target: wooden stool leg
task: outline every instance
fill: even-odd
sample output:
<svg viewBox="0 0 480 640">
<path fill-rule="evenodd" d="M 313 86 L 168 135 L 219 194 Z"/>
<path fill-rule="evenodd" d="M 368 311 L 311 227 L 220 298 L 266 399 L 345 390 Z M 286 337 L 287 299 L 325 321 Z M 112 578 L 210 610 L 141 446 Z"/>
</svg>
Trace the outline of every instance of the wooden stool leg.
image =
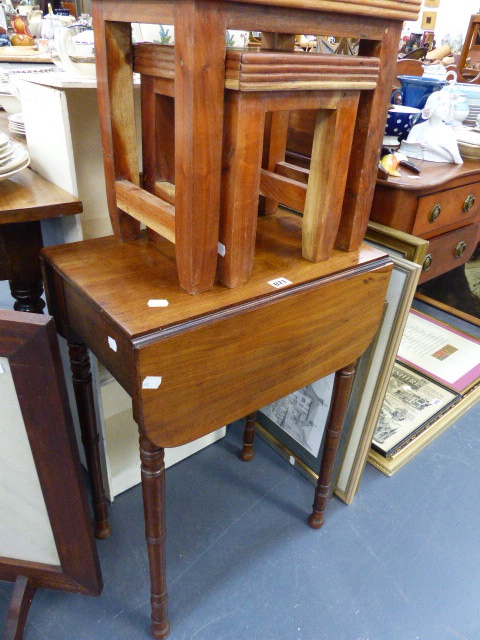
<svg viewBox="0 0 480 640">
<path fill-rule="evenodd" d="M 324 522 L 324 514 L 327 504 L 333 466 L 344 421 L 355 373 L 355 364 L 351 364 L 336 372 L 331 406 L 327 420 L 325 439 L 319 475 L 314 497 L 313 509 L 308 521 L 312 528 L 320 528 Z"/>
<path fill-rule="evenodd" d="M 176 257 L 180 284 L 188 293 L 197 293 L 210 289 L 213 284 L 217 267 L 220 202 L 220 183 L 222 156 L 221 144 L 223 124 L 226 30 L 224 12 L 217 1 L 201 2 L 184 1 L 174 3 L 175 13 L 175 220 Z"/>
<path fill-rule="evenodd" d="M 265 114 L 263 106 L 255 95 L 235 91 L 228 91 L 225 107 L 224 137 L 223 154 L 224 152 L 221 202 L 220 241 L 224 248 L 218 260 L 218 273 L 220 281 L 228 287 L 235 287 L 247 282 L 253 265 L 257 220 L 263 133 Z"/>
<path fill-rule="evenodd" d="M 274 172 L 278 163 L 284 161 L 287 141 L 289 114 L 288 110 L 280 112 L 270 112 L 266 114 L 263 157 L 262 163 L 262 167 L 270 171 Z M 295 46 L 295 35 L 266 32 L 262 32 L 262 37 L 261 48 L 264 49 L 282 51 L 293 51 Z M 259 214 L 264 215 L 270 215 L 275 213 L 278 207 L 278 201 L 261 196 L 259 210 Z"/>
<path fill-rule="evenodd" d="M 328 259 L 332 253 L 341 217 L 346 180 L 346 171 L 339 169 L 347 164 L 352 144 L 359 94 L 355 93 L 341 99 L 337 109 L 318 111 L 314 134 L 310 170 L 303 218 L 302 241 L 302 256 L 314 262 Z"/>
<path fill-rule="evenodd" d="M 84 447 L 92 495 L 95 526 L 95 536 L 100 539 L 106 538 L 112 533 L 108 520 L 108 511 L 101 468 L 99 446 L 99 436 L 95 411 L 92 380 L 88 350 L 84 344 L 69 342 L 68 344 L 74 391 L 75 395 L 82 435 L 82 442 Z"/>
<path fill-rule="evenodd" d="M 396 57 L 391 55 L 398 45 L 401 29 L 401 23 L 390 26 L 381 42 L 361 40 L 359 55 L 378 55 L 380 59 L 380 73 L 376 89 L 372 91 L 362 91 L 360 101 L 349 165 L 347 182 L 341 222 L 336 242 L 336 248 L 347 251 L 357 250 L 363 240 L 368 223 L 376 180 L 377 169 L 392 84 L 395 76 Z"/>
<path fill-rule="evenodd" d="M 14 584 L 14 588 L 10 602 L 4 634 L 2 640 L 22 640 L 25 626 L 30 606 L 36 590 L 36 586 L 32 586 L 32 579 L 24 576 L 18 576 Z"/>
<path fill-rule="evenodd" d="M 240 456 L 243 461 L 251 461 L 254 456 L 254 451 L 253 449 L 255 433 L 256 415 L 256 411 L 247 415 L 245 418 L 243 437 L 243 448 Z"/>
<path fill-rule="evenodd" d="M 168 610 L 168 599 L 166 583 L 166 535 L 165 512 L 165 478 L 164 449 L 157 447 L 144 436 L 140 434 L 140 447 L 142 488 L 144 505 L 145 529 L 149 561 L 151 585 L 151 633 L 154 638 L 165 638 L 169 633 Z"/>
</svg>

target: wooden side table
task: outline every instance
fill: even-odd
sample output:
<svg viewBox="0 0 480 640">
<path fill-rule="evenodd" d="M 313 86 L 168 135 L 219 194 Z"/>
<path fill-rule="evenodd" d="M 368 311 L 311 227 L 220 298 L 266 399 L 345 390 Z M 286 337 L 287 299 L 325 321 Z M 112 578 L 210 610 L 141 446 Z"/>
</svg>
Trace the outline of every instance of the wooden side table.
<svg viewBox="0 0 480 640">
<path fill-rule="evenodd" d="M 178 287 L 173 246 L 166 241 L 151 243 L 145 237 L 126 243 L 112 237 L 46 248 L 42 251 L 49 308 L 61 333 L 69 342 L 82 426 L 93 443 L 96 429 L 86 344 L 132 397 L 134 416 L 139 425 L 144 507 L 152 593 L 152 635 L 163 639 L 168 631 L 165 555 L 164 448 L 183 444 L 235 420 L 336 370 L 337 375 L 322 464 L 310 525 L 322 526 L 333 462 L 344 418 L 355 361 L 372 340 L 381 316 L 392 265 L 387 255 L 365 244 L 356 252 L 335 251 L 329 262 L 312 263 L 301 258 L 301 221 L 296 215 L 284 213 L 259 219 L 257 249 L 252 276 L 247 284 L 232 290 L 218 285 L 212 290 L 192 298 Z M 108 535 L 108 523 L 101 493 L 94 496 L 98 533 Z"/>
<path fill-rule="evenodd" d="M 480 162 L 466 159 L 462 165 L 413 160 L 421 170 L 419 177 L 405 169 L 400 177 L 390 177 L 386 180 L 377 180 L 370 219 L 404 232 L 429 240 L 429 252 L 425 260 L 419 282 L 425 282 L 467 262 L 473 253 L 479 239 L 480 213 Z"/>
<path fill-rule="evenodd" d="M 41 297 L 43 293 L 43 287 L 39 256 L 43 244 L 40 220 L 72 215 L 82 212 L 82 204 L 80 200 L 47 181 L 30 169 L 26 169 L 11 178 L 0 182 L 0 280 L 9 280 L 11 293 L 15 301 L 14 310 L 42 313 L 46 303 Z"/>
</svg>

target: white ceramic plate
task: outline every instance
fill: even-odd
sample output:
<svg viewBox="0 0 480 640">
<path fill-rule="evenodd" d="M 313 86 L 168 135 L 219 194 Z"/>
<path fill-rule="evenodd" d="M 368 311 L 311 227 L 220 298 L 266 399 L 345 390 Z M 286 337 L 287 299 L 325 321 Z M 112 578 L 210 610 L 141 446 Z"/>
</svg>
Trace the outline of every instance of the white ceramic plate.
<svg viewBox="0 0 480 640">
<path fill-rule="evenodd" d="M 2 149 L 4 147 L 8 146 L 10 140 L 7 134 L 3 133 L 0 133 L 0 149 Z"/>
<path fill-rule="evenodd" d="M 9 116 L 8 117 L 9 122 L 11 123 L 20 124 L 24 125 L 24 117 L 22 113 L 16 113 Z"/>
<path fill-rule="evenodd" d="M 2 181 L 13 176 L 14 175 L 27 168 L 29 164 L 30 161 L 29 157 L 23 164 L 8 173 L 0 174 L 0 181 Z"/>
<path fill-rule="evenodd" d="M 9 173 L 14 170 L 18 167 L 29 161 L 29 155 L 27 149 L 20 145 L 12 142 L 13 148 L 13 153 L 11 157 L 1 162 L 0 163 L 0 174 L 5 175 L 3 174 Z"/>
<path fill-rule="evenodd" d="M 13 149 L 12 147 L 8 147 L 3 151 L 0 152 L 0 162 L 2 162 L 6 160 L 12 156 L 13 154 Z"/>
</svg>

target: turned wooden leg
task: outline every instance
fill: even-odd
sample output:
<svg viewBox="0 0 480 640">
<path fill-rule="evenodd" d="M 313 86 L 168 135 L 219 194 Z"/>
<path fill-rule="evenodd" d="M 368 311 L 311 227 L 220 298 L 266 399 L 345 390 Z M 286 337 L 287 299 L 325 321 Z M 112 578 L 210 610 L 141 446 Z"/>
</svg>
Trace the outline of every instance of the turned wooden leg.
<svg viewBox="0 0 480 640">
<path fill-rule="evenodd" d="M 336 372 L 331 405 L 327 421 L 323 451 L 318 480 L 316 487 L 312 513 L 308 520 L 310 527 L 319 528 L 324 524 L 324 514 L 328 499 L 333 466 L 344 421 L 355 373 L 355 364 L 351 364 Z"/>
<path fill-rule="evenodd" d="M 14 588 L 10 602 L 4 634 L 2 640 L 22 640 L 25 626 L 31 603 L 35 593 L 36 587 L 32 585 L 32 579 L 24 576 L 18 576 L 15 582 Z"/>
<path fill-rule="evenodd" d="M 39 258 L 39 254 L 43 245 L 40 221 L 6 224 L 2 230 L 8 262 L 9 282 L 12 297 L 15 299 L 14 307 L 15 311 L 23 311 L 42 314 L 46 303 L 41 297 L 44 291 Z"/>
<path fill-rule="evenodd" d="M 166 583 L 166 535 L 165 512 L 165 478 L 164 449 L 156 446 L 144 436 L 140 434 L 140 448 L 142 487 L 144 505 L 145 529 L 149 561 L 151 585 L 151 633 L 154 638 L 165 638 L 169 633 L 168 610 L 168 599 Z"/>
<path fill-rule="evenodd" d="M 68 344 L 73 383 L 81 430 L 83 444 L 87 463 L 87 467 L 91 488 L 95 527 L 95 536 L 101 539 L 106 538 L 112 533 L 108 520 L 108 511 L 101 468 L 99 446 L 99 437 L 95 410 L 90 360 L 87 348 L 84 344 L 69 342 Z"/>
<path fill-rule="evenodd" d="M 255 432 L 256 416 L 256 412 L 252 412 L 245 417 L 244 421 L 243 444 L 243 448 L 240 456 L 243 461 L 249 461 L 253 459 L 254 455 L 254 451 L 253 449 Z"/>
</svg>

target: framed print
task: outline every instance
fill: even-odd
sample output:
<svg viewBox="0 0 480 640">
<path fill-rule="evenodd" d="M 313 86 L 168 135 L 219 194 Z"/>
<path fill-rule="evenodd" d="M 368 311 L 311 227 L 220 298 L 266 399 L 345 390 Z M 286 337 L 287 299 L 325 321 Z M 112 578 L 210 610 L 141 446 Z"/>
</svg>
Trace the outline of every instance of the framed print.
<svg viewBox="0 0 480 640">
<path fill-rule="evenodd" d="M 390 255 L 393 254 L 422 266 L 427 255 L 429 243 L 429 241 L 375 222 L 369 221 L 365 238 L 381 248 L 389 250 Z"/>
<path fill-rule="evenodd" d="M 0 550 L 0 580 L 16 582 L 7 621 L 7 630 L 21 632 L 35 588 L 44 587 L 98 596 L 103 587 L 83 475 L 77 450 L 54 322 L 50 317 L 30 313 L 0 310 L 0 396 L 2 400 L 0 439 Z"/>
<path fill-rule="evenodd" d="M 480 341 L 473 337 L 455 328 L 437 320 L 416 310 L 412 309 L 409 314 L 404 333 L 399 348 L 397 359 L 401 362 L 413 368 L 439 383 L 462 395 L 471 388 L 477 384 L 480 378 Z"/>
<path fill-rule="evenodd" d="M 440 0 L 424 0 L 424 7 L 429 8 L 438 8 L 440 4 Z"/>
<path fill-rule="evenodd" d="M 437 15 L 436 12 L 428 11 L 423 11 L 422 16 L 421 29 L 428 30 L 434 30 L 435 28 Z"/>
<path fill-rule="evenodd" d="M 364 470 L 374 430 L 398 348 L 402 333 L 421 270 L 420 266 L 395 255 L 391 255 L 394 266 L 389 284 L 383 318 L 375 339 L 360 359 L 350 399 L 334 470 L 335 484 L 335 494 L 348 504 L 352 502 Z M 320 461 L 322 439 L 330 401 L 334 375 L 332 375 L 259 410 L 257 414 L 258 433 L 312 481 L 316 482 Z"/>
<path fill-rule="evenodd" d="M 372 448 L 368 455 L 368 462 L 377 468 L 387 476 L 391 476 L 408 462 L 421 451 L 454 422 L 458 420 L 462 415 L 476 404 L 480 399 L 480 385 L 472 389 L 462 398 L 445 412 L 442 413 L 429 423 L 428 426 L 419 433 L 412 439 L 389 456 L 383 456 Z"/>
<path fill-rule="evenodd" d="M 363 359 L 369 357 L 368 350 L 361 360 L 358 373 L 363 386 L 352 389 L 352 398 L 348 408 L 341 449 L 342 455 L 339 459 L 339 465 L 335 489 L 335 494 L 348 504 L 352 502 L 357 491 L 365 466 L 376 426 L 411 305 L 421 271 L 421 265 L 390 254 L 394 266 L 387 292 L 386 300 L 388 305 L 377 334 L 376 342 L 372 345 L 371 363 L 366 371 L 362 371 Z"/>
<path fill-rule="evenodd" d="M 397 361 L 394 365 L 373 437 L 372 448 L 385 457 L 389 456 L 418 434 L 420 430 L 425 429 L 433 419 L 459 399 L 459 395 L 428 378 L 417 371 L 405 366 Z"/>
</svg>

